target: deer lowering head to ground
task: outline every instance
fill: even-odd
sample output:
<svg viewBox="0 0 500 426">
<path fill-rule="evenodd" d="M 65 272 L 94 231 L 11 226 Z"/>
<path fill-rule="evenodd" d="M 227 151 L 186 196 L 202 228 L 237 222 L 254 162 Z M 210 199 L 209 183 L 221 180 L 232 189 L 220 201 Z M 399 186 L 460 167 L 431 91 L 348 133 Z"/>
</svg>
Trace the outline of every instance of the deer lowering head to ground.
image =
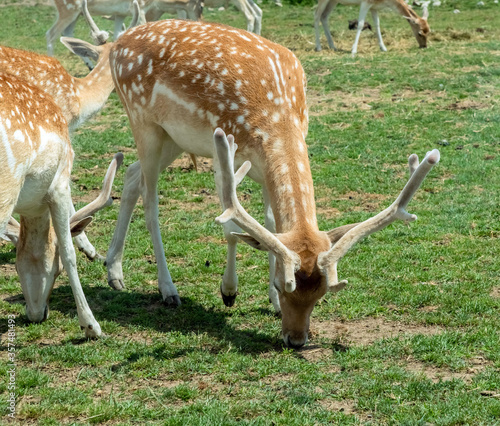
<svg viewBox="0 0 500 426">
<path fill-rule="evenodd" d="M 369 10 L 372 13 L 373 23 L 381 51 L 387 51 L 382 38 L 378 14 L 379 9 L 390 8 L 408 20 L 420 48 L 427 48 L 427 37 L 430 32 L 430 28 L 427 21 L 428 17 L 428 11 L 427 6 L 423 6 L 423 16 L 419 17 L 410 6 L 407 5 L 404 0 L 319 0 L 315 15 L 316 52 L 321 50 L 319 24 L 321 23 L 330 48 L 336 50 L 329 27 L 328 20 L 330 14 L 337 4 L 350 5 L 359 5 L 360 7 L 356 37 L 351 52 L 353 56 L 356 55 L 360 36 L 363 29 L 366 16 Z"/>
<path fill-rule="evenodd" d="M 76 303 L 79 322 L 87 337 L 95 337 L 101 335 L 101 330 L 86 301 L 79 279 L 76 266 L 76 258 L 71 236 L 82 232 L 97 211 L 109 204 L 111 187 L 116 169 L 122 161 L 122 154 L 116 155 L 106 176 L 103 191 L 95 201 L 73 214 L 71 210 L 70 176 L 73 160 L 73 154 L 66 121 L 60 109 L 49 96 L 35 86 L 8 74 L 0 74 L 0 162 L 2 180 L 0 184 L 0 232 L 4 232 L 14 212 L 21 216 L 19 238 L 16 255 L 16 265 L 26 303 L 26 312 L 29 320 L 36 322 L 44 321 L 48 316 L 48 300 L 56 278 L 60 271 L 59 256 L 67 273 Z"/>
<path fill-rule="evenodd" d="M 328 232 L 319 231 L 317 224 L 313 183 L 305 139 L 308 131 L 308 117 L 305 88 L 306 78 L 300 62 L 288 49 L 248 32 L 221 25 L 188 21 L 168 20 L 139 26 L 124 33 L 112 48 L 110 62 L 115 86 L 128 115 L 140 160 L 128 167 L 117 224 L 107 256 L 108 282 L 115 290 L 124 288 L 122 264 L 125 237 L 135 204 L 142 194 L 147 227 L 152 237 L 157 264 L 159 288 L 165 303 L 180 305 L 180 299 L 168 270 L 159 226 L 157 184 L 160 172 L 184 151 L 213 158 L 217 191 L 226 211 L 218 220 L 223 226 L 228 245 L 227 266 L 222 279 L 221 292 L 225 305 L 233 305 L 237 294 L 236 245 L 239 240 L 269 252 L 270 268 L 270 298 L 276 311 L 282 313 L 283 339 L 288 346 L 298 347 L 306 343 L 310 316 L 313 306 L 328 290 L 337 291 L 346 284 L 337 280 L 336 264 L 349 247 L 365 235 L 382 228 L 395 219 L 412 220 L 413 216 L 406 214 L 404 208 L 432 165 L 438 161 L 439 153 L 433 152 L 424 160 L 395 204 L 370 221 L 340 227 Z M 234 187 L 247 170 L 250 177 L 262 185 L 265 208 L 265 229 L 238 206 Z M 236 151 L 231 136 L 227 142 L 224 132 L 233 134 L 239 144 Z M 244 168 L 233 177 L 233 169 L 244 164 Z M 239 234 L 239 226 L 249 234 Z M 247 160 L 253 165 L 249 170 Z"/>
<path fill-rule="evenodd" d="M 114 86 L 109 66 L 109 52 L 113 43 L 106 43 L 108 36 L 106 32 L 99 30 L 89 14 L 84 0 L 82 11 L 90 27 L 92 39 L 101 45 L 96 46 L 81 40 L 69 38 L 61 38 L 62 42 L 73 52 L 83 57 L 89 57 L 98 61 L 94 69 L 85 78 L 76 78 L 70 75 L 56 59 L 32 52 L 0 46 L 0 72 L 13 75 L 39 88 L 51 96 L 60 109 L 69 126 L 70 131 L 74 130 L 101 110 L 104 106 Z M 74 239 L 77 245 L 91 260 L 100 257 L 83 232 Z M 5 236 L 15 244 L 17 240 L 16 233 L 16 226 L 13 222 Z M 131 25 L 136 26 L 138 19 L 139 11 L 135 2 L 135 11 Z"/>
</svg>

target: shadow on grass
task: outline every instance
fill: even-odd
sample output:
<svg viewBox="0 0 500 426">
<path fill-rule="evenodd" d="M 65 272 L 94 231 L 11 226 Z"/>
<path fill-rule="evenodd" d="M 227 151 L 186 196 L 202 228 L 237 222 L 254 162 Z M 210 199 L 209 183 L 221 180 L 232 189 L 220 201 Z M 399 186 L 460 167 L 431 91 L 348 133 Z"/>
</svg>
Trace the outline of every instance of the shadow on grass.
<svg viewBox="0 0 500 426">
<path fill-rule="evenodd" d="M 150 329 L 165 333 L 173 332 L 205 334 L 214 337 L 213 351 L 226 347 L 226 342 L 241 352 L 254 354 L 271 351 L 281 351 L 283 346 L 277 336 L 271 336 L 263 332 L 258 328 L 242 330 L 236 328 L 228 321 L 235 312 L 230 309 L 220 311 L 216 308 L 204 305 L 191 298 L 181 298 L 182 306 L 175 308 L 169 308 L 159 301 L 160 295 L 133 291 L 126 291 L 120 292 L 104 287 L 92 287 L 84 286 L 84 292 L 90 307 L 99 322 L 108 321 L 113 322 L 125 327 L 136 326 L 142 329 Z M 57 311 L 72 317 L 76 316 L 76 307 L 70 286 L 60 286 L 53 290 L 50 300 L 50 310 Z M 10 303 L 25 303 L 22 294 L 18 294 L 4 300 Z M 25 317 L 19 319 L 18 326 L 30 324 Z M 3 327 L 7 322 L 4 317 L 0 322 L 0 331 L 4 332 Z M 83 343 L 86 339 L 75 339 L 71 342 L 76 345 Z"/>
</svg>

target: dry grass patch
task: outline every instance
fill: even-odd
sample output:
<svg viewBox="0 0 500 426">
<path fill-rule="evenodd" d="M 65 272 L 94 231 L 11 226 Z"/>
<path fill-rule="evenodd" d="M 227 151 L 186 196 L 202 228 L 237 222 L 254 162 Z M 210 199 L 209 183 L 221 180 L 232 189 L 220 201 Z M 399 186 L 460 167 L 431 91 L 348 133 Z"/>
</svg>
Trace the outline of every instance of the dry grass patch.
<svg viewBox="0 0 500 426">
<path fill-rule="evenodd" d="M 496 287 L 494 287 L 490 293 L 490 296 L 494 298 L 500 298 L 500 287 L 498 286 Z"/>
<path fill-rule="evenodd" d="M 307 100 L 310 116 L 321 116 L 331 112 L 332 107 L 336 107 L 345 110 L 355 110 L 357 109 L 368 110 L 372 108 L 368 103 L 371 102 L 380 100 L 380 89 L 367 88 L 361 93 L 348 93 L 340 91 L 333 91 L 326 94 L 317 90 L 309 89 L 307 95 Z"/>
</svg>

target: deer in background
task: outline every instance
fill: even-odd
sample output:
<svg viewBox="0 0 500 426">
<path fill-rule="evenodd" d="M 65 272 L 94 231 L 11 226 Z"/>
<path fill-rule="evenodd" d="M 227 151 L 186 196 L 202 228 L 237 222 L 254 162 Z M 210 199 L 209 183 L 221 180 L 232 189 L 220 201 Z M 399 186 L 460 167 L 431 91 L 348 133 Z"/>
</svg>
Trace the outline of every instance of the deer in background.
<svg viewBox="0 0 500 426">
<path fill-rule="evenodd" d="M 113 43 L 105 43 L 109 36 L 106 32 L 100 30 L 92 19 L 86 6 L 86 0 L 82 1 L 82 10 L 91 31 L 91 38 L 100 45 L 95 46 L 87 42 L 76 39 L 63 37 L 61 41 L 74 53 L 84 57 L 89 57 L 98 61 L 94 69 L 84 78 L 77 78 L 70 75 L 56 59 L 32 52 L 0 46 L 0 72 L 10 74 L 20 78 L 37 87 L 52 96 L 72 131 L 96 114 L 103 108 L 114 86 L 109 66 L 109 52 Z M 75 242 L 80 250 L 84 252 L 88 258 L 92 260 L 100 257 L 93 245 L 88 240 L 84 232 L 75 237 Z M 19 224 L 12 219 L 3 235 L 17 246 Z M 135 10 L 131 26 L 135 26 L 138 20 L 139 10 L 135 1 Z"/>
<path fill-rule="evenodd" d="M 136 0 L 139 4 L 140 12 L 139 19 L 139 23 L 144 23 L 148 20 L 159 19 L 163 13 L 167 12 L 172 13 L 176 13 L 182 18 L 187 18 L 195 20 L 200 19 L 203 6 L 202 0 Z M 57 11 L 56 21 L 46 34 L 48 55 L 53 56 L 54 52 L 54 42 L 58 36 L 62 35 L 72 37 L 77 20 L 81 12 L 84 0 L 53 0 Z M 127 17 L 134 14 L 134 9 L 133 0 L 88 0 L 88 7 L 92 15 L 110 15 L 114 22 L 114 39 L 116 40 L 123 31 L 124 22 Z"/>
<path fill-rule="evenodd" d="M 118 290 L 125 288 L 122 264 L 124 243 L 134 206 L 142 194 L 146 223 L 152 238 L 158 270 L 158 284 L 164 303 L 179 306 L 180 298 L 168 270 L 159 226 L 157 184 L 160 172 L 184 151 L 213 158 L 217 192 L 226 211 L 218 220 L 223 226 L 228 245 L 227 266 L 222 279 L 221 291 L 224 304 L 233 306 L 237 294 L 236 245 L 241 240 L 252 246 L 269 252 L 270 268 L 269 295 L 276 311 L 282 313 L 282 331 L 285 344 L 300 348 L 307 340 L 310 315 L 316 302 L 329 290 L 338 292 L 346 283 L 337 279 L 337 262 L 353 244 L 366 235 L 381 229 L 396 219 L 415 220 L 404 209 L 430 169 L 439 159 L 439 151 L 431 152 L 417 169 L 417 156 L 411 156 L 412 177 L 396 202 L 386 211 L 363 223 L 342 226 L 329 232 L 319 231 L 317 223 L 313 183 L 305 139 L 309 130 L 305 88 L 306 78 L 300 62 L 288 49 L 251 33 L 222 25 L 189 21 L 167 20 L 142 25 L 125 32 L 115 44 L 110 54 L 110 64 L 117 92 L 126 110 L 137 147 L 139 161 L 127 168 L 118 221 L 106 259 L 109 286 Z M 265 210 L 265 228 L 238 207 L 234 186 L 245 173 L 262 185 Z M 235 134 L 239 147 L 237 151 L 231 137 L 227 141 L 224 132 Z M 234 176 L 233 169 L 244 164 L 244 168 Z M 238 233 L 241 226 L 248 234 Z M 248 171 L 248 159 L 253 166 Z"/>
<path fill-rule="evenodd" d="M 321 23 L 330 48 L 336 50 L 329 27 L 328 20 L 330 14 L 337 4 L 350 5 L 360 5 L 360 10 L 358 20 L 358 25 L 355 40 L 351 50 L 352 55 L 356 56 L 359 39 L 364 26 L 364 22 L 368 11 L 371 11 L 374 26 L 380 48 L 383 52 L 387 51 L 382 38 L 378 13 L 379 9 L 389 8 L 404 17 L 410 25 L 420 48 L 427 48 L 427 37 L 430 32 L 430 28 L 427 21 L 429 16 L 427 6 L 423 6 L 423 16 L 420 18 L 404 0 L 319 0 L 315 13 L 315 21 L 314 19 L 316 42 L 316 51 L 321 51 L 320 33 L 319 24 Z"/>
<path fill-rule="evenodd" d="M 17 245 L 16 264 L 26 304 L 26 311 L 29 321 L 43 322 L 49 315 L 48 300 L 56 278 L 60 272 L 59 256 L 67 273 L 76 303 L 79 322 L 87 337 L 98 337 L 102 332 L 88 305 L 80 283 L 76 266 L 76 258 L 71 236 L 80 233 L 90 222 L 95 213 L 112 202 L 109 196 L 115 173 L 123 158 L 122 154 L 117 155 L 111 164 L 105 179 L 103 190 L 98 198 L 74 214 L 71 211 L 70 177 L 74 156 L 69 137 L 67 123 L 60 109 L 50 96 L 35 86 L 13 76 L 0 73 L 0 157 L 1 179 L 0 188 L 0 232 L 4 231 L 14 212 L 21 216 L 19 240 Z"/>
</svg>

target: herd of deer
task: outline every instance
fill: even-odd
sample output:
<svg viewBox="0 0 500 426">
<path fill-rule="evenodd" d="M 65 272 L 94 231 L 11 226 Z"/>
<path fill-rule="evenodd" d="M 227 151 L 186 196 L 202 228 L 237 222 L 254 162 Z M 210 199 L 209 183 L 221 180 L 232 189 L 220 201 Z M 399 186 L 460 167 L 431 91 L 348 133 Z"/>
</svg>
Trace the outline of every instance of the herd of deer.
<svg viewBox="0 0 500 426">
<path fill-rule="evenodd" d="M 86 0 L 57 0 L 59 19 L 47 34 L 49 52 L 55 36 L 61 31 L 68 35 L 81 10 L 91 29 L 91 36 L 96 45 L 64 36 L 60 40 L 77 55 L 97 61 L 95 68 L 83 79 L 74 78 L 52 57 L 0 46 L 0 161 L 3 179 L 0 185 L 0 232 L 17 246 L 16 266 L 21 282 L 29 320 L 39 322 L 48 318 L 48 297 L 62 265 L 67 272 L 76 302 L 79 322 L 87 337 L 98 337 L 102 332 L 87 303 L 79 281 L 71 235 L 89 258 L 98 257 L 97 252 L 82 231 L 97 211 L 110 204 L 110 193 L 114 175 L 122 160 L 121 154 L 115 155 L 104 180 L 103 190 L 97 199 L 76 213 L 70 195 L 70 179 L 73 157 L 69 133 L 102 108 L 112 90 L 116 90 L 127 113 L 137 148 L 139 160 L 127 168 L 117 225 L 106 258 L 109 285 L 118 291 L 124 288 L 122 265 L 124 243 L 134 206 L 142 195 L 147 226 L 153 241 L 158 270 L 158 286 L 165 304 L 180 305 L 180 298 L 168 270 L 159 226 L 157 186 L 159 175 L 182 152 L 214 158 L 215 183 L 224 212 L 215 220 L 222 225 L 227 241 L 227 265 L 220 288 L 224 304 L 233 306 L 237 294 L 236 245 L 240 240 L 255 248 L 269 252 L 269 296 L 276 312 L 281 313 L 283 340 L 287 346 L 298 348 L 307 342 L 310 315 L 316 302 L 328 291 L 337 292 L 346 286 L 347 281 L 338 279 L 337 264 L 350 248 L 365 236 L 384 228 L 395 220 L 412 221 L 417 217 L 406 212 L 406 207 L 428 173 L 439 160 L 439 150 L 429 151 L 420 164 L 416 154 L 409 157 L 409 180 L 393 204 L 369 220 L 338 227 L 326 232 L 319 230 L 316 215 L 313 183 L 305 139 L 308 131 L 308 112 L 306 102 L 306 78 L 300 62 L 291 51 L 253 33 L 222 25 L 190 20 L 164 20 L 137 25 L 155 8 L 162 11 L 163 4 L 176 5 L 182 1 L 134 0 L 132 24 L 113 42 L 107 42 L 108 34 L 98 29 L 88 10 Z M 246 174 L 262 185 L 265 210 L 265 227 L 250 216 L 238 202 L 236 187 Z M 130 7 L 129 1 L 89 0 L 92 12 L 114 14 L 117 34 Z M 384 50 L 375 10 L 383 4 L 404 4 L 398 0 L 363 0 L 359 27 L 371 6 L 380 46 Z M 326 29 L 326 18 L 338 0 L 320 1 L 317 13 Z M 427 13 L 420 19 L 405 5 L 412 27 L 426 24 Z M 115 9 L 98 9 L 99 3 L 113 5 Z M 417 34 L 425 41 L 428 26 Z M 20 225 L 10 216 L 14 213 L 20 214 Z M 361 2 L 340 0 L 352 4 Z"/>
</svg>

